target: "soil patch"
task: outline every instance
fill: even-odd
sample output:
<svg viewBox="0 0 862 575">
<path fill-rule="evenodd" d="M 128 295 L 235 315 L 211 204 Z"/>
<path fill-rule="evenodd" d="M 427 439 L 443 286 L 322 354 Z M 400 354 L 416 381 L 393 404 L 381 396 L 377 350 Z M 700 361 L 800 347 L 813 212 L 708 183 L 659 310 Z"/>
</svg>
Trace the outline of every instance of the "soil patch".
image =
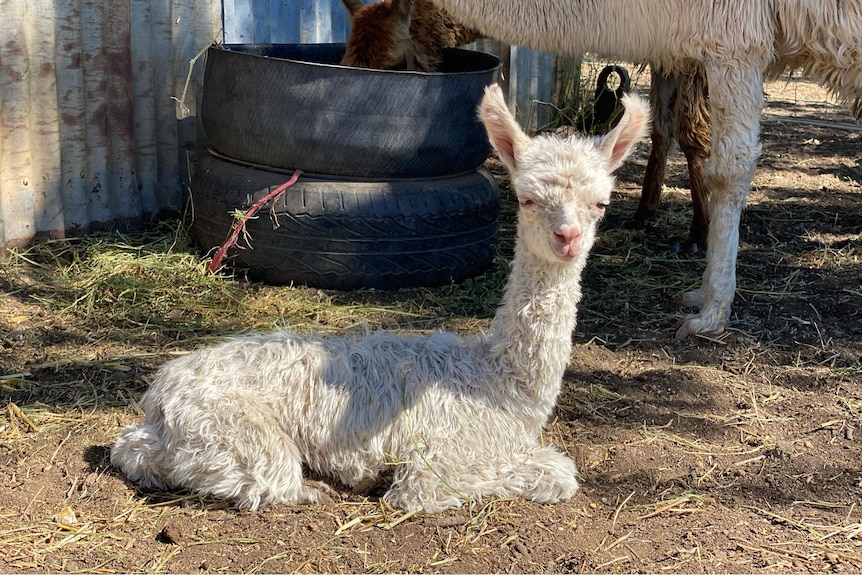
<svg viewBox="0 0 862 575">
<path fill-rule="evenodd" d="M 656 221 L 645 231 L 604 230 L 588 266 L 575 347 L 553 421 L 546 428 L 545 439 L 568 452 L 577 462 L 583 487 L 571 501 L 555 505 L 500 499 L 439 515 L 407 514 L 388 508 L 376 494 L 360 497 L 341 491 L 342 500 L 331 506 L 274 506 L 254 513 L 184 493 L 141 492 L 108 465 L 109 447 L 125 425 L 141 420 L 136 403 L 156 367 L 169 356 L 245 328 L 287 325 L 339 331 L 361 323 L 408 329 L 451 329 L 464 332 L 484 328 L 497 302 L 510 246 L 513 208 L 504 172 L 489 160 L 506 196 L 500 264 L 485 276 L 448 288 L 346 293 L 253 285 L 238 278 L 195 284 L 192 306 L 161 300 L 165 289 L 143 259 L 141 238 L 129 238 L 134 264 L 109 263 L 124 282 L 152 285 L 147 301 L 126 299 L 131 289 L 87 285 L 82 270 L 59 280 L 61 271 L 77 264 L 68 251 L 49 251 L 53 258 L 0 265 L 0 571 L 7 572 L 654 572 L 859 572 L 862 568 L 862 206 L 862 136 L 844 107 L 830 102 L 820 88 L 801 82 L 771 84 L 763 128 L 764 151 L 741 227 L 737 294 L 729 329 L 717 338 L 672 339 L 683 313 L 673 298 L 698 283 L 705 261 L 667 253 L 668 238 L 685 235 L 690 212 L 684 163 L 678 153 L 673 157 L 665 200 Z M 647 155 L 644 150 L 621 170 L 612 213 L 633 212 Z"/>
</svg>

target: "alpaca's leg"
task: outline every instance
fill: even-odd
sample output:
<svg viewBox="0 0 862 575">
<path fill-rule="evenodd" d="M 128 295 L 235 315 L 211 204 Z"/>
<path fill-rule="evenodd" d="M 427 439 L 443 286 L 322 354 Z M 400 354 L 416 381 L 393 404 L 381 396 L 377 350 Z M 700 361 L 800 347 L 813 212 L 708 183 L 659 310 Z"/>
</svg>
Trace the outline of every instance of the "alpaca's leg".
<svg viewBox="0 0 862 575">
<path fill-rule="evenodd" d="M 510 473 L 503 475 L 511 494 L 542 503 L 552 503 L 566 500 L 572 497 L 579 487 L 576 466 L 570 458 L 553 446 L 543 446 L 521 454 L 515 454 L 510 463 L 513 468 Z"/>
<path fill-rule="evenodd" d="M 651 131 L 651 151 L 645 171 L 639 205 L 633 214 L 621 224 L 623 228 L 630 229 L 643 229 L 659 208 L 662 189 L 664 182 L 669 149 L 671 144 L 676 122 L 677 79 L 657 72 L 651 71 L 650 99 L 653 116 Z"/>
<path fill-rule="evenodd" d="M 111 450 L 111 462 L 122 470 L 129 479 L 146 487 L 165 489 L 183 488 L 200 493 L 230 500 L 240 507 L 254 509 L 269 503 L 314 503 L 327 501 L 329 497 L 320 489 L 303 481 L 300 453 L 293 441 L 266 412 L 255 408 L 253 402 L 237 400 L 229 409 L 202 412 L 193 406 L 175 412 L 168 422 L 160 410 L 153 405 L 144 424 L 126 429 Z"/>
<path fill-rule="evenodd" d="M 410 511 L 420 509 L 430 513 L 435 513 L 450 508 L 459 508 L 470 495 L 460 491 L 451 481 L 449 477 L 458 477 L 434 454 L 428 452 L 420 454 L 412 453 L 408 459 L 400 462 L 396 465 L 391 486 L 384 497 L 392 506 Z"/>
<path fill-rule="evenodd" d="M 708 242 L 708 207 L 709 191 L 704 180 L 703 167 L 709 155 L 710 145 L 709 109 L 705 71 L 699 66 L 692 66 L 691 73 L 681 79 L 679 90 L 679 121 L 675 135 L 686 158 L 688 167 L 693 213 L 688 237 L 678 251 L 692 253 L 706 249 Z"/>
<path fill-rule="evenodd" d="M 544 503 L 552 503 L 568 499 L 578 490 L 577 470 L 573 461 L 553 446 L 540 446 L 536 445 L 528 450 L 502 453 L 489 457 L 485 461 L 471 460 L 470 468 L 466 466 L 453 475 L 458 481 L 455 486 L 462 497 L 470 499 L 480 500 L 488 496 L 505 497 L 520 497 Z"/>
<path fill-rule="evenodd" d="M 241 421 L 232 421 L 229 436 L 225 438 L 227 445 L 227 454 L 231 459 L 231 465 L 219 470 L 224 477 L 219 482 L 211 484 L 212 494 L 235 501 L 238 506 L 254 509 L 261 505 L 276 503 L 300 504 L 305 503 L 331 503 L 333 491 L 327 485 L 317 482 L 303 480 L 301 455 L 292 438 L 282 431 L 277 422 L 268 417 L 265 413 L 246 408 Z"/>
<path fill-rule="evenodd" d="M 528 451 L 495 455 L 480 459 L 473 456 L 466 461 L 451 456 L 443 458 L 427 453 L 399 464 L 394 473 L 392 485 L 384 498 L 394 506 L 408 510 L 421 508 L 430 513 L 461 506 L 465 501 L 481 500 L 487 497 L 521 497 L 540 502 L 549 503 L 565 500 L 571 497 L 579 487 L 576 476 L 577 472 L 574 462 L 554 447 L 540 446 Z"/>
<path fill-rule="evenodd" d="M 739 237 L 739 223 L 761 148 L 759 140 L 760 117 L 763 101 L 761 70 L 750 63 L 736 62 L 734 66 L 707 66 L 711 117 L 711 154 L 704 167 L 704 180 L 710 192 L 710 209 L 707 262 L 702 285 L 699 289 L 686 293 L 681 300 L 684 305 L 701 305 L 699 313 L 687 316 L 677 333 L 677 338 L 684 338 L 691 334 L 722 332 L 728 320 L 736 286 L 736 261 Z"/>
</svg>

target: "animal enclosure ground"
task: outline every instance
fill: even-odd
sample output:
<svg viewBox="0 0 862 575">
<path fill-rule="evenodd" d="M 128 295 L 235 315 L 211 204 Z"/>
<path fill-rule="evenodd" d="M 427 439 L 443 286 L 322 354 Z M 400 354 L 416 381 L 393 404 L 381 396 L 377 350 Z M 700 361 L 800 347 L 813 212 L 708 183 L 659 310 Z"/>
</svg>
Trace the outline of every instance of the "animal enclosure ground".
<svg viewBox="0 0 862 575">
<path fill-rule="evenodd" d="M 336 332 L 366 324 L 394 329 L 475 331 L 486 326 L 499 297 L 510 252 L 514 207 L 502 168 L 489 161 L 505 193 L 499 265 L 482 277 L 445 288 L 341 293 L 248 284 L 236 279 L 209 276 L 180 231 L 164 228 L 148 234 L 95 236 L 79 242 L 56 242 L 7 259 L 0 271 L 0 572 L 655 572 L 859 572 L 862 568 L 862 246 L 862 136 L 843 106 L 830 105 L 820 90 L 801 81 L 768 85 L 769 106 L 764 117 L 764 152 L 741 226 L 737 293 L 729 330 L 718 336 L 673 340 L 676 324 L 683 316 L 673 297 L 697 284 L 704 259 L 666 254 L 669 237 L 686 233 L 690 211 L 681 155 L 674 156 L 665 200 L 656 222 L 646 231 L 604 230 L 587 267 L 575 346 L 554 419 L 544 437 L 569 453 L 579 466 L 583 489 L 569 502 L 547 506 L 519 500 L 496 500 L 435 516 L 411 515 L 387 508 L 377 497 L 348 494 L 331 506 L 276 506 L 252 513 L 185 493 L 143 493 L 124 481 L 108 464 L 109 447 L 124 425 L 140 420 L 135 404 L 159 362 L 226 334 L 285 325 Z M 647 154 L 644 150 L 621 169 L 612 214 L 633 211 Z"/>
</svg>

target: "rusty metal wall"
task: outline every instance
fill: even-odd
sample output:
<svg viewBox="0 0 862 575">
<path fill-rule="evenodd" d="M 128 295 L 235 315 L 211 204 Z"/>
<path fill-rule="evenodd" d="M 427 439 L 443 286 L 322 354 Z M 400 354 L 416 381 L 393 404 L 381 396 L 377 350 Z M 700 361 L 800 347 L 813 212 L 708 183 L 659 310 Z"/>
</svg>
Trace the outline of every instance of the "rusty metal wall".
<svg viewBox="0 0 862 575">
<path fill-rule="evenodd" d="M 289 43 L 344 42 L 350 28 L 341 0 L 57 0 L 0 0 L 0 151 L 0 257 L 9 247 L 24 246 L 40 238 L 74 235 L 101 228 L 135 228 L 167 212 L 182 211 L 189 174 L 206 140 L 197 115 L 202 77 L 202 61 L 190 67 L 189 61 L 213 41 Z M 534 127 L 543 125 L 542 109 L 534 101 L 551 101 L 554 69 L 552 56 L 516 48 L 511 51 L 510 102 L 521 113 L 523 124 Z M 501 54 L 498 44 L 483 40 L 480 49 Z M 177 102 L 187 87 L 183 105 Z"/>
<path fill-rule="evenodd" d="M 226 43 L 319 43 L 342 42 L 346 40 L 349 28 L 347 13 L 340 0 L 224 0 L 224 27 Z"/>
<path fill-rule="evenodd" d="M 187 168 L 204 138 L 195 114 L 202 75 L 201 64 L 195 65 L 185 101 L 189 112 L 184 116 L 176 99 L 182 95 L 191 58 L 214 40 L 221 40 L 221 0 L 0 0 L 0 181 L 0 252 L 45 237 L 58 237 L 106 227 L 134 228 L 164 212 L 183 209 L 183 184 L 188 180 Z"/>
<path fill-rule="evenodd" d="M 497 55 L 504 61 L 503 77 L 501 81 L 507 88 L 509 104 L 522 126 L 529 130 L 538 130 L 548 125 L 551 120 L 551 112 L 550 103 L 553 99 L 556 87 L 556 55 L 517 46 L 510 46 L 494 40 L 485 39 L 477 42 L 469 47 Z"/>
</svg>

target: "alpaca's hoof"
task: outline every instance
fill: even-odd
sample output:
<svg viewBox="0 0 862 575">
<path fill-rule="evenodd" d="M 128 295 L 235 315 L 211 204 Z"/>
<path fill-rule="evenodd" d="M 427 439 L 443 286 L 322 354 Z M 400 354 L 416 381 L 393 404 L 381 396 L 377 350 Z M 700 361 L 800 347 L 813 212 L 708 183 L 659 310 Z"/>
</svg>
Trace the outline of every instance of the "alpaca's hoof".
<svg viewBox="0 0 862 575">
<path fill-rule="evenodd" d="M 669 248 L 669 252 L 676 255 L 689 256 L 702 256 L 706 254 L 705 244 L 701 244 L 689 238 L 675 238 L 677 239 L 672 239 Z"/>
<path fill-rule="evenodd" d="M 608 215 L 601 221 L 599 230 L 603 231 L 613 229 L 642 230 L 646 228 L 647 223 L 647 219 L 633 216 L 629 216 L 621 214 L 615 215 Z"/>
<path fill-rule="evenodd" d="M 677 340 L 683 340 L 687 338 L 693 334 L 697 332 L 693 331 L 693 326 L 692 326 L 687 319 L 678 329 L 675 336 Z"/>
<path fill-rule="evenodd" d="M 720 312 L 718 304 L 713 303 L 697 314 L 691 314 L 687 316 L 682 325 L 676 332 L 676 339 L 682 340 L 693 334 L 710 335 L 718 335 L 724 331 L 727 321 L 727 314 Z"/>
<path fill-rule="evenodd" d="M 374 477 L 369 477 L 352 486 L 350 492 L 353 495 L 365 495 L 379 488 L 385 482 L 381 476 L 376 476 Z"/>
<path fill-rule="evenodd" d="M 541 492 L 533 496 L 534 501 L 542 503 L 556 503 L 569 500 L 573 497 L 578 490 L 580 486 L 574 476 L 562 478 L 545 484 Z"/>
<path fill-rule="evenodd" d="M 333 505 L 342 498 L 334 489 L 324 482 L 319 481 L 303 480 L 303 486 L 308 496 L 309 502 L 314 503 L 319 503 L 327 505 Z"/>
</svg>

